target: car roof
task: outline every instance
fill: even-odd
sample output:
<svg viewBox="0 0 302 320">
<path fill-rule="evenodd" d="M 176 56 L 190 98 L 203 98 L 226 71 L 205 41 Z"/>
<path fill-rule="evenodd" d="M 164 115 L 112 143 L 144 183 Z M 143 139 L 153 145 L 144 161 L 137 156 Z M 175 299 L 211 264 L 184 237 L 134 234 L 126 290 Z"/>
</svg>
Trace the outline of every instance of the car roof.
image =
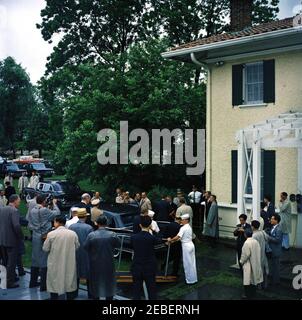
<svg viewBox="0 0 302 320">
<path fill-rule="evenodd" d="M 123 215 L 134 214 L 138 214 L 139 212 L 137 207 L 127 204 L 108 203 L 102 202 L 100 204 L 100 209 L 109 212 L 113 214 Z"/>
</svg>

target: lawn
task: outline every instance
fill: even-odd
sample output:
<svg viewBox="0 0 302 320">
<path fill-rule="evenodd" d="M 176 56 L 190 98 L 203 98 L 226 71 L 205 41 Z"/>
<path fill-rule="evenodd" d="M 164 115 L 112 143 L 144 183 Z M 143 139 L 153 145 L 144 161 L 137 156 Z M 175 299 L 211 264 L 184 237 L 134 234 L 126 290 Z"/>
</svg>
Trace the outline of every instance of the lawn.
<svg viewBox="0 0 302 320">
<path fill-rule="evenodd" d="M 99 191 L 102 193 L 103 188 L 102 188 L 101 184 L 94 184 L 89 182 L 89 180 L 83 180 L 85 181 L 80 181 L 79 184 L 82 190 L 89 191 Z M 26 268 L 30 268 L 31 264 L 31 251 L 32 249 L 31 242 L 26 240 L 25 242 L 25 246 L 26 250 L 25 254 L 23 257 L 23 263 Z M 120 271 L 128 271 L 130 267 L 130 257 L 125 256 L 121 262 L 120 267 Z M 25 216 L 27 212 L 27 208 L 26 203 L 23 199 L 19 208 L 19 209 L 22 216 Z M 29 231 L 26 227 L 22 227 L 24 235 L 28 237 L 30 236 L 30 232 Z M 49 179 L 52 180 L 62 180 L 66 177 L 62 176 L 54 176 Z M 14 179 L 14 186 L 17 192 L 18 192 L 18 179 Z"/>
</svg>

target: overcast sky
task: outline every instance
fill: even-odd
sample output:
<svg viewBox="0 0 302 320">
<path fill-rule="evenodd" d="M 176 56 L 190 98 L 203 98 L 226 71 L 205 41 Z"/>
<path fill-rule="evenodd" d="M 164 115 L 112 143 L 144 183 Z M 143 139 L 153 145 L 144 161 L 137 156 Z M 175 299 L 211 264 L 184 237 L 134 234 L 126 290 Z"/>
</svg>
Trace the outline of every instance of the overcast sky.
<svg viewBox="0 0 302 320">
<path fill-rule="evenodd" d="M 36 27 L 36 23 L 41 22 L 40 12 L 45 6 L 45 0 L 0 0 L 0 60 L 8 56 L 13 56 L 17 62 L 22 64 L 23 67 L 25 67 L 31 78 L 32 82 L 38 81 L 43 74 L 45 69 L 46 57 L 52 52 L 52 46 L 43 40 L 40 31 Z M 299 4 L 301 4 L 301 0 L 280 0 L 280 11 L 279 18 L 283 18 L 293 16 L 294 13 L 298 11 Z"/>
</svg>

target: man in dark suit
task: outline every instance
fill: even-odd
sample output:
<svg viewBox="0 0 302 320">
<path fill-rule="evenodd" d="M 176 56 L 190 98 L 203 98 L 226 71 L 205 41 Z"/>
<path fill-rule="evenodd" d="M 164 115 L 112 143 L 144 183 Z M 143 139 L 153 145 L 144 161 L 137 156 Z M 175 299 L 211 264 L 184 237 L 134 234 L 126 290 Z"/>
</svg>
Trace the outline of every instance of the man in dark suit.
<svg viewBox="0 0 302 320">
<path fill-rule="evenodd" d="M 5 185 L 5 196 L 9 201 L 10 196 L 14 194 L 16 194 L 16 190 L 15 189 L 8 180 L 7 182 L 6 180 Z"/>
<path fill-rule="evenodd" d="M 261 210 L 260 215 L 263 220 L 264 224 L 263 226 L 263 230 L 269 230 L 271 229 L 270 218 L 269 214 L 266 209 L 266 206 L 264 202 L 260 202 L 262 203 L 260 204 Z"/>
<path fill-rule="evenodd" d="M 170 253 L 169 262 L 173 260 L 173 270 L 171 275 L 176 276 L 178 276 L 179 267 L 182 254 L 182 252 L 181 241 L 177 241 L 170 244 Z M 165 230 L 163 237 L 164 238 L 168 239 L 169 238 L 173 238 L 178 234 L 181 227 L 181 217 L 176 217 L 174 221 L 167 225 L 167 227 Z"/>
<path fill-rule="evenodd" d="M 271 219 L 271 218 L 275 213 L 275 208 L 273 203 L 272 202 L 272 197 L 270 195 L 266 195 L 265 197 L 264 195 L 264 199 L 265 209 L 268 215 L 269 219 Z"/>
<path fill-rule="evenodd" d="M 147 207 L 145 206 L 144 205 L 141 209 L 141 211 L 140 215 L 135 216 L 133 224 L 133 233 L 136 234 L 141 232 L 141 226 L 140 228 L 141 222 L 142 217 L 148 216 L 148 211 L 149 211 Z"/>
<path fill-rule="evenodd" d="M 170 221 L 169 210 L 169 205 L 167 201 L 166 200 L 166 195 L 164 195 L 160 198 L 162 199 L 156 203 L 155 206 L 154 210 L 156 214 L 155 219 L 158 221 Z"/>
<path fill-rule="evenodd" d="M 242 270 L 242 266 L 239 261 L 240 261 L 241 258 L 242 248 L 246 239 L 245 234 L 245 230 L 252 230 L 251 227 L 252 226 L 245 221 L 247 221 L 247 217 L 245 214 L 241 214 L 239 217 L 239 219 L 240 223 L 236 226 L 236 228 L 233 233 L 236 238 L 237 236 L 236 244 L 238 260 L 239 265 L 241 270 Z"/>
<path fill-rule="evenodd" d="M 156 289 L 156 269 L 157 264 L 156 259 L 154 246 L 159 243 L 159 239 L 158 239 L 149 233 L 152 221 L 150 217 L 146 216 L 141 217 L 141 232 L 134 234 L 131 238 L 131 242 L 134 251 L 134 255 L 132 264 L 131 271 L 133 278 L 133 282 L 134 300 L 141 300 L 141 290 L 143 287 L 144 280 L 147 288 L 148 294 L 150 300 L 156 300 L 157 296 Z"/>
<path fill-rule="evenodd" d="M 272 228 L 270 232 L 269 233 L 269 241 L 268 239 L 270 250 L 271 248 L 271 256 L 270 261 L 271 263 L 270 268 L 272 279 L 272 284 L 277 286 L 280 282 L 280 257 L 282 253 L 282 230 L 280 225 L 279 224 L 281 220 L 281 216 L 277 214 L 273 214 L 271 218 L 271 222 Z"/>
<path fill-rule="evenodd" d="M 205 221 L 207 221 L 208 215 L 210 210 L 211 204 L 211 203 L 210 199 L 212 194 L 211 191 L 206 191 L 204 194 L 204 204 L 205 208 L 204 209 L 205 217 Z"/>
<path fill-rule="evenodd" d="M 18 209 L 20 202 L 20 198 L 17 194 L 12 194 L 9 199 L 9 205 L 4 207 L 0 209 L 0 242 L 1 252 L 5 252 L 7 263 L 6 262 L 7 274 L 7 288 L 15 288 L 20 286 L 15 283 L 15 271 L 17 263 L 20 246 L 23 236 L 20 223 L 20 215 Z"/>
<path fill-rule="evenodd" d="M 174 221 L 175 215 L 176 215 L 177 207 L 177 206 L 173 201 L 172 197 L 169 194 L 166 198 L 166 200 L 168 204 L 169 217 L 169 221 Z"/>
</svg>

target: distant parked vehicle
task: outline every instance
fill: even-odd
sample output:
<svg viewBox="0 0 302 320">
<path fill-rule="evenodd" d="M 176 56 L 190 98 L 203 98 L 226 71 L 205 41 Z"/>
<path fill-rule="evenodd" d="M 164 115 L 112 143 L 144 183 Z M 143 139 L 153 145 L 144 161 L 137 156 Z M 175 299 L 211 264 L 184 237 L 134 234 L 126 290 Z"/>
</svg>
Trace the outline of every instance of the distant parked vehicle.
<svg viewBox="0 0 302 320">
<path fill-rule="evenodd" d="M 75 204 L 81 202 L 81 195 L 86 192 L 82 190 L 77 184 L 65 180 L 63 181 L 47 181 L 39 182 L 36 189 L 30 188 L 24 188 L 24 196 L 28 198 L 33 198 L 35 194 L 42 194 L 50 198 L 55 198 L 58 200 L 57 204 L 61 211 L 67 211 Z"/>
<path fill-rule="evenodd" d="M 10 162 L 7 162 L 6 160 L 2 161 L 4 162 L 0 161 L 0 173 L 1 177 L 3 177 L 7 174 L 12 174 L 13 177 L 16 178 L 20 177 L 24 171 L 25 172 L 27 171 L 23 169 L 20 169 L 18 165 L 14 163 Z"/>
<path fill-rule="evenodd" d="M 47 168 L 44 163 L 40 162 L 32 162 L 34 163 L 20 164 L 20 166 L 21 168 L 26 170 L 28 175 L 30 176 L 32 173 L 34 171 L 40 175 L 42 177 L 50 177 L 54 174 L 54 170 L 51 168 Z"/>
</svg>

